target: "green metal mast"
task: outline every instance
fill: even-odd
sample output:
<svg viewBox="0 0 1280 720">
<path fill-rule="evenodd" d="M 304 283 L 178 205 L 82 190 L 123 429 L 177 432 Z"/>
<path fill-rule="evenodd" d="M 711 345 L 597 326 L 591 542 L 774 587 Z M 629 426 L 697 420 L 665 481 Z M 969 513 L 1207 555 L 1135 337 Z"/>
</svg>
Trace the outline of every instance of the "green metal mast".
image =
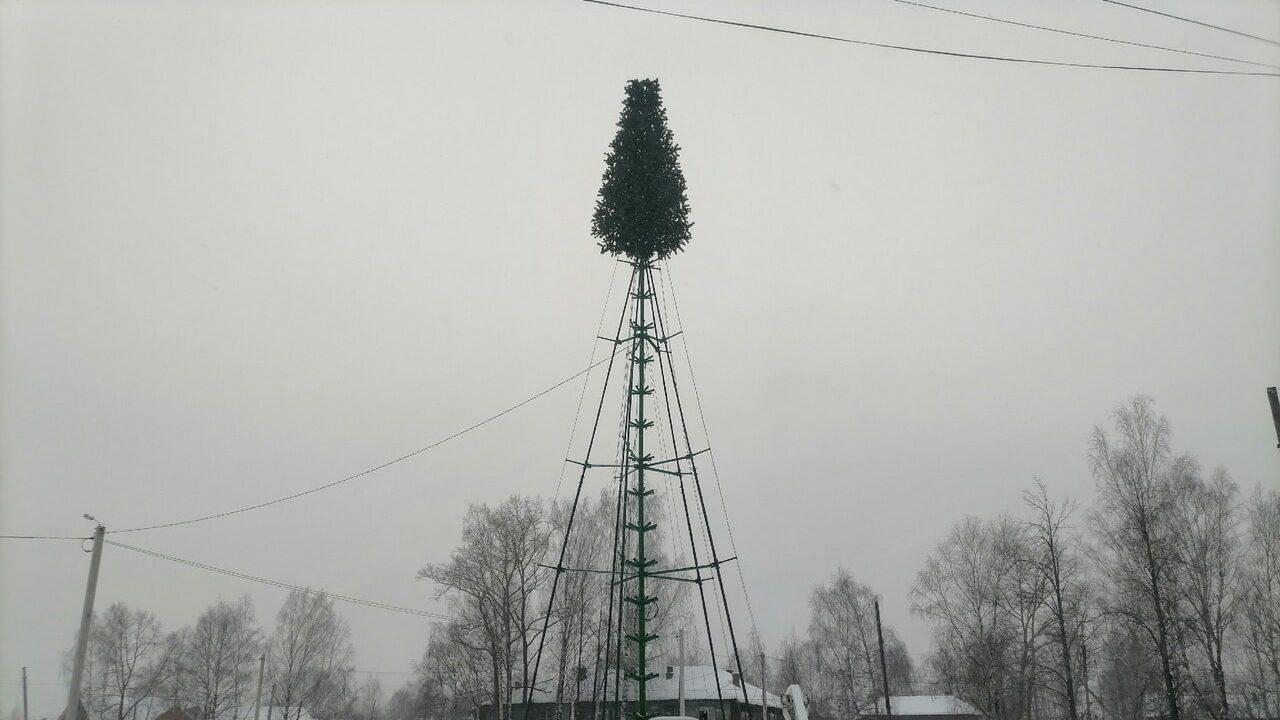
<svg viewBox="0 0 1280 720">
<path fill-rule="evenodd" d="M 625 598 L 635 610 L 635 632 L 627 635 L 627 639 L 634 643 L 636 670 L 627 675 L 637 682 L 638 710 L 628 714 L 635 720 L 649 720 L 654 714 L 648 711 L 647 682 L 659 674 L 647 672 L 648 643 L 658 637 L 647 630 L 648 608 L 657 598 L 646 593 L 646 578 L 650 575 L 649 568 L 657 562 L 648 558 L 646 552 L 646 535 L 658 526 L 646 519 L 645 499 L 655 491 L 646 487 L 646 470 L 653 457 L 645 452 L 645 431 L 653 426 L 653 422 L 645 417 L 645 398 L 654 391 L 646 382 L 646 366 L 656 357 L 650 353 L 650 346 L 657 350 L 657 336 L 651 332 L 655 326 L 646 316 L 646 304 L 653 296 L 653 290 L 646 285 L 651 263 L 647 258 L 634 261 L 634 271 L 637 275 L 636 292 L 632 295 L 635 305 L 635 318 L 632 329 L 630 358 L 632 383 L 629 388 L 633 401 L 634 417 L 628 419 L 635 438 L 635 450 L 628 459 L 634 472 L 635 485 L 626 492 L 635 499 L 635 523 L 627 523 L 626 528 L 636 533 L 636 556 L 625 563 L 634 569 L 635 593 Z"/>
</svg>

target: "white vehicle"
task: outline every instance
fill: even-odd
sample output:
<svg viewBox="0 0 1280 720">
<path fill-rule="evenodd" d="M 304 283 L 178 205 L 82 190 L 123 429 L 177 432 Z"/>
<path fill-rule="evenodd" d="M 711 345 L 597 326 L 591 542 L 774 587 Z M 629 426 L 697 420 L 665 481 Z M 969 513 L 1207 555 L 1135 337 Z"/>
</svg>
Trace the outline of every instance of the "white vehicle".
<svg viewBox="0 0 1280 720">
<path fill-rule="evenodd" d="M 807 700 L 800 686 L 794 684 L 789 686 L 782 696 L 782 705 L 785 720 L 808 720 L 807 709 Z"/>
</svg>

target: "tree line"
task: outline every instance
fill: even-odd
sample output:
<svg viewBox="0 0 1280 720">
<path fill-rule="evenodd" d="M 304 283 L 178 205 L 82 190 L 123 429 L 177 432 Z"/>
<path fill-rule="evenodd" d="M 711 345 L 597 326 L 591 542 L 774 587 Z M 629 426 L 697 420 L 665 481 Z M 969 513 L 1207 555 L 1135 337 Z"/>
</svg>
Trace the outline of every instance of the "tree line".
<svg viewBox="0 0 1280 720">
<path fill-rule="evenodd" d="M 1146 396 L 1129 399 L 1113 413 L 1110 428 L 1094 427 L 1087 446 L 1096 495 L 1087 511 L 1035 479 L 1020 498 L 1018 512 L 960 519 L 926 559 L 911 589 L 912 612 L 929 623 L 932 647 L 917 666 L 894 627 L 883 627 L 889 694 L 951 694 L 995 720 L 1221 720 L 1280 717 L 1280 492 L 1259 488 L 1246 496 L 1223 468 L 1206 473 L 1192 455 L 1172 452 L 1170 425 Z M 525 701 L 554 703 L 554 717 L 574 720 L 580 702 L 603 698 L 616 672 L 635 666 L 627 643 L 618 648 L 619 625 L 630 628 L 631 609 L 614 607 L 608 574 L 562 574 L 554 606 L 547 612 L 548 589 L 568 510 L 534 497 L 515 496 L 498 505 L 474 504 L 465 518 L 461 541 L 447 561 L 424 565 L 418 577 L 432 581 L 460 619 L 437 625 L 412 679 L 391 697 L 392 717 L 444 719 L 473 717 L 483 705 L 494 707 L 494 720 L 508 720 Z M 739 638 L 745 680 L 778 691 L 793 683 L 803 686 L 815 717 L 852 718 L 885 712 L 875 617 L 876 592 L 842 566 L 812 590 L 806 632 L 768 649 L 757 635 Z M 685 663 L 737 668 L 724 632 L 713 627 L 714 647 L 708 647 L 701 608 L 685 583 L 662 584 L 650 665 L 678 664 L 674 631 L 687 627 Z M 621 551 L 612 538 L 622 500 L 604 493 L 580 506 L 563 566 L 605 569 Z"/>
<path fill-rule="evenodd" d="M 1033 480 L 1013 512 L 959 519 L 924 561 L 911 588 L 912 612 L 929 624 L 932 649 L 915 662 L 895 627 L 884 626 L 885 672 L 881 670 L 875 608 L 879 594 L 842 565 L 812 589 L 804 635 L 785 638 L 770 649 L 754 632 L 740 637 L 736 658 L 709 591 L 710 622 L 704 621 L 700 597 L 691 583 L 660 583 L 652 621 L 651 666 L 680 664 L 676 632 L 685 628 L 684 663 L 736 670 L 741 657 L 744 681 L 778 692 L 793 683 L 805 688 L 814 718 L 853 718 L 884 713 L 884 685 L 892 695 L 951 694 L 995 720 L 1241 720 L 1280 717 L 1280 492 L 1259 488 L 1245 495 L 1224 469 L 1205 472 L 1193 455 L 1173 453 L 1169 423 L 1146 397 L 1134 397 L 1116 410 L 1109 426 L 1092 429 L 1088 455 L 1097 493 L 1087 509 Z M 195 720 L 246 720 L 252 713 L 259 658 L 265 658 L 264 700 L 275 720 L 299 720 L 304 712 L 323 720 L 461 720 L 492 707 L 492 720 L 513 720 L 523 702 L 550 703 L 555 720 L 577 720 L 582 704 L 603 699 L 634 662 L 631 644 L 616 640 L 633 626 L 635 608 L 617 601 L 609 572 L 563 572 L 552 604 L 553 563 L 568 568 L 608 568 L 629 554 L 618 523 L 632 501 L 613 490 L 583 498 L 576 509 L 528 495 L 468 508 L 457 547 L 442 561 L 427 563 L 417 572 L 456 619 L 436 624 L 410 679 L 385 702 L 377 679 L 355 683 L 349 627 L 323 593 L 292 592 L 268 634 L 259 627 L 251 599 L 215 602 L 190 626 L 167 633 L 153 614 L 116 603 L 94 621 L 83 696 L 90 720 L 154 720 L 157 709 L 180 706 Z M 690 565 L 674 535 L 682 524 L 676 506 L 654 502 L 659 567 Z M 562 534 L 572 511 L 574 530 L 566 545 Z"/>
<path fill-rule="evenodd" d="M 928 558 L 912 590 L 913 610 L 931 623 L 933 645 L 926 667 L 936 686 L 969 702 L 995 720 L 1033 720 L 1038 718 L 1139 720 L 1156 717 L 1171 720 L 1220 720 L 1280 717 L 1280 493 L 1259 487 L 1245 498 L 1225 468 L 1206 473 L 1193 455 L 1173 452 L 1169 421 L 1156 412 L 1150 397 L 1131 398 L 1114 412 L 1110 428 L 1095 427 L 1089 439 L 1089 460 L 1097 492 L 1091 509 L 1084 513 L 1072 499 L 1055 499 L 1039 480 L 1023 496 L 1023 513 L 961 519 Z"/>
<path fill-rule="evenodd" d="M 151 720 L 170 708 L 180 708 L 194 720 L 242 720 L 253 717 L 260 665 L 263 669 L 262 720 L 300 720 L 306 713 L 318 718 L 335 717 L 370 720 L 365 700 L 373 693 L 375 705 L 381 688 L 353 685 L 351 630 L 327 595 L 294 590 L 288 595 L 268 636 L 258 624 L 254 604 L 248 595 L 234 601 L 220 599 L 201 613 L 193 625 L 167 632 L 154 613 L 117 602 L 106 609 L 91 625 L 81 698 L 89 720 Z"/>
</svg>

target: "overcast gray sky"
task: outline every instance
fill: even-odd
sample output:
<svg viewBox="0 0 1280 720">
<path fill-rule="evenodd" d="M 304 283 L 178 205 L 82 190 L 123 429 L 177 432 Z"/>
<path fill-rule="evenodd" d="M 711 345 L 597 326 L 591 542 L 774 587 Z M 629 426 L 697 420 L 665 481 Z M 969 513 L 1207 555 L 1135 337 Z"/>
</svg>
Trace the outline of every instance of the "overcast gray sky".
<svg viewBox="0 0 1280 720">
<path fill-rule="evenodd" d="M 1263 389 L 1280 381 L 1280 79 L 1042 67 L 907 53 L 687 21 L 581 3 L 273 2 L 26 2 L 0 1 L 0 532 L 88 534 L 87 511 L 117 529 L 228 510 L 341 478 L 430 443 L 550 386 L 586 365 L 613 267 L 589 236 L 590 216 L 627 79 L 659 77 L 689 186 L 695 238 L 670 267 L 751 600 L 768 643 L 806 628 L 808 591 L 841 563 L 885 596 L 885 614 L 918 658 L 928 650 L 928 630 L 909 614 L 909 586 L 929 551 L 963 515 L 1020 511 L 1020 493 L 1039 475 L 1055 494 L 1091 500 L 1086 434 L 1129 394 L 1147 392 L 1173 423 L 1176 446 L 1229 469 L 1243 486 L 1280 486 L 1280 459 Z M 452 443 L 323 494 L 218 521 L 122 536 L 121 541 L 222 567 L 409 607 L 444 610 L 414 572 L 453 549 L 467 504 L 555 490 L 581 387 L 577 382 Z M 788 3 L 706 0 L 681 6 L 702 14 L 889 43 L 1076 62 L 1247 69 L 1251 67 L 1015 28 L 879 0 Z M 55 716 L 65 698 L 57 666 L 74 633 L 88 559 L 73 542 L 0 540 L 0 713 L 18 701 L 19 667 L 30 666 L 33 717 Z M 189 623 L 215 598 L 251 594 L 268 628 L 286 593 L 107 547 L 97 607 L 120 601 L 155 611 L 170 629 Z M 1280 64 L 1277 47 L 1096 1 L 994 3 L 969 0 L 952 6 L 1028 22 Z M 404 672 L 426 646 L 425 619 L 346 605 L 361 669 Z M 1209 3 L 1149 1 L 1153 7 L 1280 38 L 1280 5 L 1267 0 Z"/>
</svg>

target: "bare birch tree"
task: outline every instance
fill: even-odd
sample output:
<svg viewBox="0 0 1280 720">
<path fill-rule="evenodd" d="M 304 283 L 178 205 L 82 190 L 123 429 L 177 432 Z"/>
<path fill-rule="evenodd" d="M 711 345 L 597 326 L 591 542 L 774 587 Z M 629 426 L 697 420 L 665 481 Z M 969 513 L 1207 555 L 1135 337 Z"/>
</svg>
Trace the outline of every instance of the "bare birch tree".
<svg viewBox="0 0 1280 720">
<path fill-rule="evenodd" d="M 1258 489 L 1250 497 L 1247 508 L 1249 535 L 1246 569 L 1243 578 L 1241 621 L 1236 632 L 1237 642 L 1240 649 L 1245 708 L 1249 717 L 1260 718 L 1280 717 L 1280 492 Z"/>
<path fill-rule="evenodd" d="M 509 718 L 516 688 L 520 689 L 520 703 L 529 699 L 528 679 L 542 621 L 541 610 L 533 597 L 545 580 L 546 573 L 539 564 L 546 554 L 548 537 L 543 526 L 545 518 L 541 502 L 534 498 L 513 496 L 495 508 L 482 504 L 471 505 L 464 520 L 461 543 L 447 562 L 428 564 L 419 571 L 418 578 L 435 581 L 440 586 L 436 596 L 451 595 L 456 600 L 455 609 L 482 638 L 490 670 L 489 691 L 497 719 Z"/>
<path fill-rule="evenodd" d="M 1136 395 L 1113 413 L 1113 434 L 1095 426 L 1091 439 L 1089 456 L 1098 491 L 1098 506 L 1092 518 L 1103 553 L 1099 568 L 1110 579 L 1116 595 L 1111 611 L 1121 615 L 1148 636 L 1159 664 L 1168 720 L 1181 720 L 1183 685 L 1177 664 L 1179 659 L 1178 636 L 1174 623 L 1178 613 L 1174 583 L 1178 557 L 1172 525 L 1173 509 L 1169 488 L 1172 477 L 1186 471 L 1190 458 L 1174 458 L 1170 444 L 1171 432 L 1167 420 L 1155 412 L 1150 397 Z"/>
<path fill-rule="evenodd" d="M 883 682 L 879 661 L 879 651 L 874 606 L 877 596 L 870 587 L 857 581 L 847 569 L 839 567 L 831 580 L 815 588 L 810 599 L 809 637 L 821 659 L 822 668 L 836 681 L 833 703 L 839 713 L 851 717 L 876 712 L 881 703 Z M 900 654 L 905 650 L 893 629 L 885 627 L 886 650 L 892 649 Z M 910 683 L 910 678 L 894 678 L 891 674 L 890 684 Z M 903 670 L 900 662 L 890 666 L 889 670 Z"/>
<path fill-rule="evenodd" d="M 1229 720 L 1231 713 L 1226 674 L 1228 636 L 1236 620 L 1241 588 L 1242 554 L 1239 524 L 1238 488 L 1224 469 L 1217 469 L 1208 481 L 1202 479 L 1194 463 L 1186 463 L 1184 472 L 1173 478 L 1172 487 L 1176 531 L 1173 535 L 1179 558 L 1176 586 L 1183 610 L 1180 624 L 1182 647 L 1186 654 L 1187 682 L 1200 705 L 1213 720 Z"/>
<path fill-rule="evenodd" d="M 1066 717 L 1075 720 L 1079 717 L 1078 705 L 1079 665 L 1076 661 L 1084 620 L 1082 610 L 1084 594 L 1083 564 L 1080 555 L 1073 549 L 1074 540 L 1070 537 L 1067 525 L 1077 506 L 1071 501 L 1056 502 L 1050 498 L 1045 484 L 1037 478 L 1034 490 L 1024 492 L 1024 502 L 1031 511 L 1031 518 L 1027 523 L 1031 545 L 1030 561 L 1041 576 L 1047 589 L 1043 596 L 1049 619 L 1048 633 L 1056 649 L 1056 662 L 1044 663 L 1049 675 L 1057 682 L 1048 684 L 1050 690 L 1066 708 Z"/>
<path fill-rule="evenodd" d="M 1028 561 L 1029 553 L 1021 525 L 1004 516 L 986 522 L 970 516 L 954 526 L 926 562 L 913 587 L 913 610 L 931 621 L 934 650 L 929 663 L 936 677 L 954 693 L 996 720 L 1014 720 L 1028 716 L 1035 682 L 1038 646 L 1043 632 L 1041 613 L 1046 584 Z"/>
<path fill-rule="evenodd" d="M 334 704 L 349 687 L 353 652 L 348 624 L 334 609 L 334 601 L 322 593 L 292 590 L 277 616 L 275 629 L 268 645 L 267 664 L 272 690 L 272 705 L 281 707 L 285 716 L 280 720 L 297 720 L 305 709 L 312 711 Z"/>
<path fill-rule="evenodd" d="M 103 716 L 115 720 L 123 720 L 134 717 L 135 711 L 154 695 L 169 662 L 163 627 L 154 614 L 141 610 L 132 610 L 122 602 L 110 606 L 93 626 L 90 635 L 90 645 L 94 668 L 102 677 L 100 705 Z"/>
<path fill-rule="evenodd" d="M 199 720 L 239 720 L 241 709 L 247 702 L 254 686 L 257 660 L 261 651 L 262 643 L 252 599 L 247 595 L 234 602 L 219 600 L 203 612 L 192 629 L 183 635 L 176 671 L 183 676 L 184 705 L 194 710 Z"/>
</svg>

